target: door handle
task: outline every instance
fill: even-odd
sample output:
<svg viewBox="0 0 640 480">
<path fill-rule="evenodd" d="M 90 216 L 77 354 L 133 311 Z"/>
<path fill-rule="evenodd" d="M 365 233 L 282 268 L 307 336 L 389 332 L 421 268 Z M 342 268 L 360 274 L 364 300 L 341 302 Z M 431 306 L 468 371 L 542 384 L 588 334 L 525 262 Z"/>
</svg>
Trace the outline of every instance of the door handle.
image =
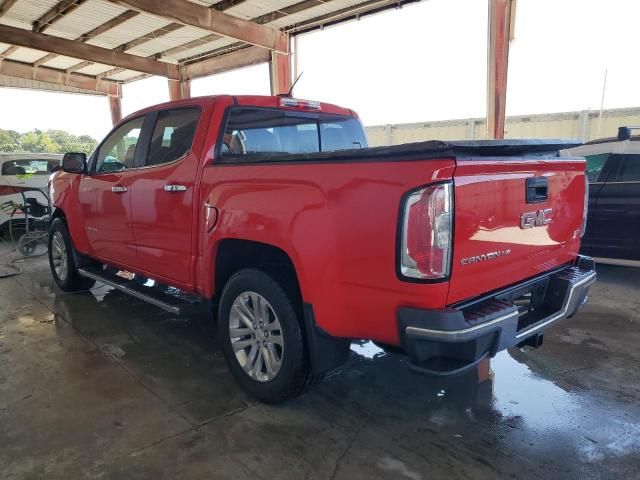
<svg viewBox="0 0 640 480">
<path fill-rule="evenodd" d="M 123 193 L 128 191 L 128 188 L 123 186 L 114 186 L 110 188 L 113 193 Z"/>
<path fill-rule="evenodd" d="M 183 185 L 171 184 L 164 186 L 164 191 L 169 192 L 183 192 L 187 190 L 187 187 Z"/>
</svg>

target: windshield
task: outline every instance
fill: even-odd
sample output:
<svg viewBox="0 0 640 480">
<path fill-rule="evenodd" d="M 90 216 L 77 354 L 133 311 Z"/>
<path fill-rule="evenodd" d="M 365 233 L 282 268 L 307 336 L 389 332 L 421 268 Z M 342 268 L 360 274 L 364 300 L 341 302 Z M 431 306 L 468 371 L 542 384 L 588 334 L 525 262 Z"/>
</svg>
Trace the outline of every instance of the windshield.
<svg viewBox="0 0 640 480">
<path fill-rule="evenodd" d="M 358 149 L 367 147 L 367 140 L 361 124 L 358 120 L 352 117 L 324 114 L 314 114 L 286 111 L 288 110 L 261 108 L 235 108 L 230 111 L 223 137 L 221 149 L 222 155 L 276 154 L 314 153 Z"/>
</svg>

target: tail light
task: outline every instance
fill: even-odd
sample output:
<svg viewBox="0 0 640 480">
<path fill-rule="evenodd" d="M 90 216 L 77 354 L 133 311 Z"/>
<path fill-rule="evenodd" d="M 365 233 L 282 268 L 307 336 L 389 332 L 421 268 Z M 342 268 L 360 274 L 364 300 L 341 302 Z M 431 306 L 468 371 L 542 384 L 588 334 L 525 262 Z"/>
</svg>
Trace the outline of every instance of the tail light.
<svg viewBox="0 0 640 480">
<path fill-rule="evenodd" d="M 419 279 L 440 279 L 449 276 L 451 254 L 452 236 L 452 188 L 451 183 L 444 183 L 429 186 L 413 192 L 406 197 L 403 209 L 400 261 L 400 272 L 403 276 Z"/>
<path fill-rule="evenodd" d="M 585 236 L 584 235 L 586 231 L 587 223 L 588 210 L 589 202 L 589 183 L 587 175 L 585 173 L 585 182 L 584 199 L 583 214 L 583 218 L 581 232 L 581 236 Z"/>
</svg>

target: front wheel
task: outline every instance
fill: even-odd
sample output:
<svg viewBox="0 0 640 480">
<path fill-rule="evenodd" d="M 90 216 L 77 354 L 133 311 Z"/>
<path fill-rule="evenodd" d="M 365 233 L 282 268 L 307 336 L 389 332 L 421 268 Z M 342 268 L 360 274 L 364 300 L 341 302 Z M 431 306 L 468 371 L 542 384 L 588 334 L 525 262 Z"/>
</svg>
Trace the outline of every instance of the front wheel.
<svg viewBox="0 0 640 480">
<path fill-rule="evenodd" d="M 62 291 L 69 292 L 73 292 L 90 289 L 95 284 L 95 280 L 81 277 L 78 272 L 75 260 L 73 247 L 68 229 L 64 220 L 57 218 L 52 222 L 49 230 L 48 243 L 48 255 L 51 271 L 55 282 Z"/>
<path fill-rule="evenodd" d="M 247 393 L 266 403 L 278 403 L 300 394 L 309 383 L 310 371 L 305 352 L 303 334 L 293 300 L 276 280 L 262 271 L 254 269 L 245 269 L 234 274 L 227 283 L 221 296 L 218 315 L 218 331 L 225 357 L 231 371 L 236 380 Z"/>
</svg>

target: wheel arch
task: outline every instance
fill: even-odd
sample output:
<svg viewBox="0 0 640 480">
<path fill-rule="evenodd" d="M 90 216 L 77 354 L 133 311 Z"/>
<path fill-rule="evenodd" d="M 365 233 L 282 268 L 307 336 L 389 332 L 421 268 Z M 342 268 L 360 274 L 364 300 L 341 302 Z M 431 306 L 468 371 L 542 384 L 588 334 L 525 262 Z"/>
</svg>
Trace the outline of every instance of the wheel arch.
<svg viewBox="0 0 640 480">
<path fill-rule="evenodd" d="M 304 301 L 298 275 L 293 260 L 284 250 L 276 246 L 256 241 L 232 238 L 220 240 L 214 258 L 214 299 L 219 297 L 225 285 L 234 273 L 245 268 L 257 268 L 277 277 L 278 280 L 283 281 L 283 288 L 293 297 L 296 311 L 305 337 L 306 350 L 311 367 L 314 374 L 320 374 L 344 363 L 348 357 L 350 340 L 331 336 L 319 327 L 316 322 L 312 304 Z"/>
</svg>

